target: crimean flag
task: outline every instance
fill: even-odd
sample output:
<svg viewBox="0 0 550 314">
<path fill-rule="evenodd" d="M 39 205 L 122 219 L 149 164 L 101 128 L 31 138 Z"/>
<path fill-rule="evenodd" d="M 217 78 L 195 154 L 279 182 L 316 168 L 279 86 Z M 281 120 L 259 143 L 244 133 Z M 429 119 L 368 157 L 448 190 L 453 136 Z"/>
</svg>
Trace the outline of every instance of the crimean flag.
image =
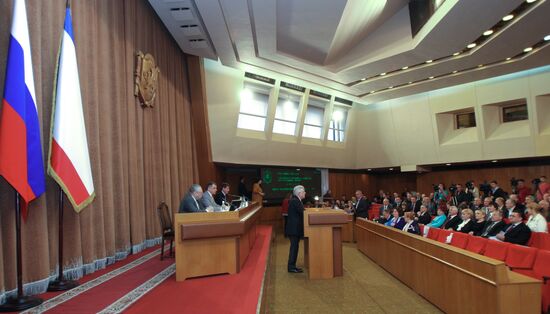
<svg viewBox="0 0 550 314">
<path fill-rule="evenodd" d="M 38 197 L 45 191 L 45 179 L 38 113 L 36 100 L 28 25 L 25 4 L 25 0 L 15 0 L 14 4 L 12 25 L 9 40 L 8 56 L 3 99 L 0 115 L 0 173 L 7 181 L 21 196 L 24 201 L 23 212 L 23 217 L 26 217 L 26 204 Z"/>
<path fill-rule="evenodd" d="M 75 211 L 79 212 L 92 201 L 95 195 L 83 112 L 75 46 L 70 8 L 67 7 L 58 60 L 53 101 L 51 137 L 49 157 L 48 172 L 61 187 L 72 204 Z"/>
</svg>

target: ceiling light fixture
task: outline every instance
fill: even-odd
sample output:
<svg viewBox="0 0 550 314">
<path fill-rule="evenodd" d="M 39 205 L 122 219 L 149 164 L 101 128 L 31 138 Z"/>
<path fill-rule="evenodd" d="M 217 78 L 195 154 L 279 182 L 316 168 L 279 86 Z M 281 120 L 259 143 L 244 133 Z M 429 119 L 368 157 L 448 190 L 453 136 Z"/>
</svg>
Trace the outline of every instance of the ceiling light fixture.
<svg viewBox="0 0 550 314">
<path fill-rule="evenodd" d="M 514 15 L 512 14 L 511 14 L 504 16 L 502 19 L 502 21 L 508 21 L 514 18 Z"/>
<path fill-rule="evenodd" d="M 373 170 L 369 168 L 368 170 L 367 168 L 367 171 L 371 171 Z"/>
<path fill-rule="evenodd" d="M 365 78 L 361 78 L 361 81 L 365 81 L 367 79 Z"/>
<path fill-rule="evenodd" d="M 453 53 L 453 56 L 457 56 L 461 53 L 460 52 L 457 52 Z"/>
<path fill-rule="evenodd" d="M 455 70 L 452 72 L 454 74 L 458 72 L 459 71 Z"/>
<path fill-rule="evenodd" d="M 506 58 L 506 61 L 508 61 L 512 59 L 513 58 L 510 57 Z"/>
<path fill-rule="evenodd" d="M 499 162 L 497 161 L 499 160 L 493 160 L 490 162 L 495 163 Z"/>
<path fill-rule="evenodd" d="M 538 0 L 526 0 L 527 3 L 532 3 Z"/>
<path fill-rule="evenodd" d="M 427 60 L 426 63 L 431 63 L 434 61 L 430 59 L 431 60 Z"/>
<path fill-rule="evenodd" d="M 485 31 L 483 34 L 484 36 L 488 36 L 492 34 L 493 34 L 494 31 L 490 29 L 490 30 Z"/>
<path fill-rule="evenodd" d="M 427 79 L 433 79 L 434 77 L 435 76 L 431 76 Z"/>
<path fill-rule="evenodd" d="M 545 42 L 546 41 L 549 41 L 550 39 L 550 35 L 548 35 L 544 37 Z"/>
<path fill-rule="evenodd" d="M 412 84 L 414 82 L 411 81 L 409 82 L 408 83 L 408 84 Z"/>
<path fill-rule="evenodd" d="M 402 67 L 402 70 L 405 70 L 409 68 L 408 66 L 404 66 L 406 67 Z"/>
<path fill-rule="evenodd" d="M 394 86 L 389 86 L 389 89 L 392 89 L 393 87 Z"/>
<path fill-rule="evenodd" d="M 446 166 L 451 166 L 451 163 L 446 163 Z"/>
<path fill-rule="evenodd" d="M 471 49 L 472 48 L 476 47 L 477 44 L 476 43 L 472 43 L 468 45 L 467 44 L 467 48 Z"/>
<path fill-rule="evenodd" d="M 384 72 L 379 75 L 382 76 L 386 75 L 386 72 Z"/>
<path fill-rule="evenodd" d="M 395 169 L 393 168 L 389 168 L 390 171 L 393 171 Z"/>
<path fill-rule="evenodd" d="M 532 47 L 528 47 L 523 50 L 525 52 L 529 52 L 533 50 L 533 48 Z"/>
<path fill-rule="evenodd" d="M 477 66 L 480 67 L 480 68 L 484 66 L 485 65 L 481 64 Z"/>
<path fill-rule="evenodd" d="M 376 91 L 372 90 L 374 91 L 370 91 L 370 94 L 372 94 Z"/>
</svg>

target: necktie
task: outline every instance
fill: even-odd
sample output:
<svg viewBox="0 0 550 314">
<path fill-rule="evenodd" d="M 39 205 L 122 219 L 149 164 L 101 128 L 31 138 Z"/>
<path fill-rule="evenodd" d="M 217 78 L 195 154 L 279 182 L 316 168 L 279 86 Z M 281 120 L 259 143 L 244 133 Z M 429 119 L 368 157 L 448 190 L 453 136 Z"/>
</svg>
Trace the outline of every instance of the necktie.
<svg viewBox="0 0 550 314">
<path fill-rule="evenodd" d="M 487 236 L 490 231 L 494 226 L 497 223 L 493 222 L 492 222 L 485 231 L 482 236 Z"/>
<path fill-rule="evenodd" d="M 507 229 L 505 233 L 509 232 L 511 230 L 515 227 L 515 224 L 511 224 L 513 225 L 510 225 Z"/>
</svg>

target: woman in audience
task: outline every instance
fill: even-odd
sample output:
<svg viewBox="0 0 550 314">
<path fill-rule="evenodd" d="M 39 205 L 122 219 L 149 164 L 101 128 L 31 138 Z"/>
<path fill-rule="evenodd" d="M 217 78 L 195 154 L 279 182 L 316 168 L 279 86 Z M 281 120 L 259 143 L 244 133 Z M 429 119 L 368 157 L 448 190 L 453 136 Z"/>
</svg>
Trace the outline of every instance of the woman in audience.
<svg viewBox="0 0 550 314">
<path fill-rule="evenodd" d="M 472 220 L 473 216 L 473 212 L 471 209 L 467 208 L 461 211 L 461 216 L 462 222 L 457 225 L 455 231 L 458 231 L 464 233 L 468 233 L 473 230 L 474 221 Z"/>
<path fill-rule="evenodd" d="M 418 215 L 417 222 L 424 225 L 429 224 L 431 221 L 431 217 L 429 213 L 428 214 L 428 209 L 426 205 L 421 205 Z"/>
<path fill-rule="evenodd" d="M 428 224 L 425 226 L 432 228 L 440 228 L 444 223 L 447 217 L 446 218 L 446 213 L 442 208 L 438 208 L 437 212 L 437 216 Z"/>
<path fill-rule="evenodd" d="M 402 213 L 406 212 L 410 210 L 407 202 L 403 201 L 401 204 L 400 208 L 399 208 Z"/>
<path fill-rule="evenodd" d="M 403 219 L 401 210 L 396 208 L 397 209 L 394 209 L 392 213 L 393 217 L 387 222 L 384 224 L 387 226 L 393 227 L 398 229 L 402 229 L 404 227 L 405 223 L 404 219 Z"/>
<path fill-rule="evenodd" d="M 526 224 L 531 230 L 533 232 L 543 232 L 547 233 L 548 232 L 548 228 L 546 220 L 541 214 L 541 207 L 537 204 L 534 202 L 532 202 L 527 205 L 527 210 L 530 216 L 529 217 Z"/>
<path fill-rule="evenodd" d="M 472 227 L 472 231 L 469 232 L 470 235 L 480 236 L 481 235 L 486 224 L 486 216 L 484 211 L 480 209 L 479 209 L 475 211 L 475 221 Z"/>
<path fill-rule="evenodd" d="M 419 235 L 420 233 L 420 229 L 418 223 L 414 220 L 415 216 L 414 212 L 405 212 L 404 215 L 405 224 L 402 229 L 404 231 L 415 234 Z"/>
<path fill-rule="evenodd" d="M 487 208 L 487 212 L 486 219 L 487 221 L 491 221 L 492 220 L 492 216 L 495 211 L 497 211 L 496 207 L 497 208 L 495 203 L 489 203 L 489 205 L 485 208 Z"/>
</svg>

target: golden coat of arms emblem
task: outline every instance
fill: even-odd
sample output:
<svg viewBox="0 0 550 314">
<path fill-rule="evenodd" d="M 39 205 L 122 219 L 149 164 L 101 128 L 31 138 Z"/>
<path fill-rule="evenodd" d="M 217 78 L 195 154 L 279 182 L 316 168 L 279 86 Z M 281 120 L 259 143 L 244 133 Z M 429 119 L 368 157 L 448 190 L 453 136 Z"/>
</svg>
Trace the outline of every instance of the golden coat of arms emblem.
<svg viewBox="0 0 550 314">
<path fill-rule="evenodd" d="M 136 55 L 135 86 L 134 93 L 139 99 L 142 105 L 146 107 L 153 107 L 158 88 L 158 78 L 160 71 L 156 65 L 154 57 L 150 53 L 145 54 L 139 50 Z"/>
</svg>

